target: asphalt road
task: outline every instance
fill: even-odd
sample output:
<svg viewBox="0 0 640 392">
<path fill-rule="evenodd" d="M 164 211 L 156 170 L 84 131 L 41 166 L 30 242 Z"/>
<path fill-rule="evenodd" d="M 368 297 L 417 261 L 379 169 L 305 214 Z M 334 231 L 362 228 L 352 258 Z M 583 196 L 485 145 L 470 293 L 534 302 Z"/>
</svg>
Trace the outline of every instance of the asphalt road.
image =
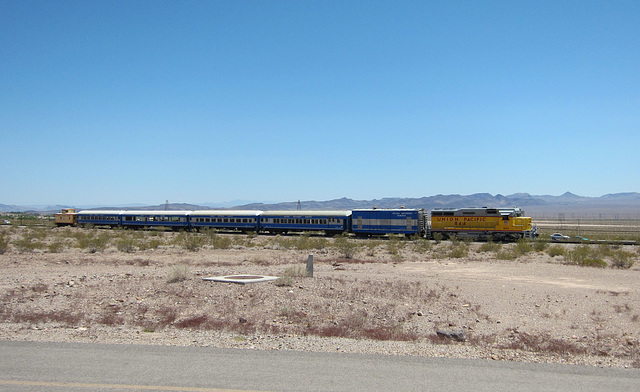
<svg viewBox="0 0 640 392">
<path fill-rule="evenodd" d="M 285 351 L 267 351 L 188 347 L 22 342 L 0 341 L 0 391 L 56 391 L 195 391 L 200 392 L 247 391 L 492 391 L 509 390 L 530 391 L 640 391 L 640 370 L 610 369 L 557 365 L 514 363 L 510 362 L 330 353 L 316 353 Z"/>
</svg>

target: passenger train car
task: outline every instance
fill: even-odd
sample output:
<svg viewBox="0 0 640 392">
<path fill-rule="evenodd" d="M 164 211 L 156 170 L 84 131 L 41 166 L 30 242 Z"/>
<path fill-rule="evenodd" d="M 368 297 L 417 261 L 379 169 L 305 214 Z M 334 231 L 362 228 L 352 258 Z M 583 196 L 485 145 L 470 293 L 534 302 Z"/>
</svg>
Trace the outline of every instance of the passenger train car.
<svg viewBox="0 0 640 392">
<path fill-rule="evenodd" d="M 328 235 L 344 233 L 350 231 L 351 211 L 298 211 L 269 211 L 260 213 L 259 227 L 257 231 L 273 233 L 285 233 L 291 231 L 323 231 Z"/>
<path fill-rule="evenodd" d="M 206 228 L 257 233 L 320 232 L 330 235 L 345 233 L 352 233 L 358 236 L 371 236 L 391 234 L 400 234 L 430 238 L 470 237 L 479 239 L 512 240 L 537 237 L 536 227 L 520 208 L 483 208 L 461 208 L 435 209 L 431 211 L 431 218 L 425 210 L 411 209 L 358 209 L 350 211 L 264 211 L 251 210 L 147 211 L 86 210 L 77 212 L 73 209 L 66 209 L 55 216 L 55 225 L 103 226 L 133 228 L 167 227 L 176 230 L 197 230 Z"/>
</svg>

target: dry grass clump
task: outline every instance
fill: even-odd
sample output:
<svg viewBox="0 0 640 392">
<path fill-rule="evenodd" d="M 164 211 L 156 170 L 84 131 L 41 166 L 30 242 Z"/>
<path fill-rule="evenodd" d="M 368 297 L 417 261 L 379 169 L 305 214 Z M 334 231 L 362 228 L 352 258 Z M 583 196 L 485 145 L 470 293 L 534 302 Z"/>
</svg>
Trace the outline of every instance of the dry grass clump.
<svg viewBox="0 0 640 392">
<path fill-rule="evenodd" d="M 188 251 L 192 252 L 196 252 L 204 246 L 207 241 L 205 236 L 198 233 L 193 233 L 183 232 L 174 238 L 174 243 Z"/>
<path fill-rule="evenodd" d="M 209 234 L 209 244 L 215 249 L 229 249 L 233 246 L 233 242 L 232 237 L 219 235 L 212 231 Z"/>
<path fill-rule="evenodd" d="M 422 254 L 429 252 L 432 248 L 432 242 L 429 240 L 422 238 L 417 238 L 412 241 L 412 249 L 416 252 Z"/>
<path fill-rule="evenodd" d="M 345 235 L 335 236 L 333 245 L 345 258 L 349 259 L 353 257 L 357 252 L 359 248 L 359 244 L 349 238 Z"/>
<path fill-rule="evenodd" d="M 189 273 L 189 267 L 184 264 L 179 264 L 172 267 L 168 274 L 166 279 L 167 283 L 175 283 L 184 281 L 188 279 Z"/>
<path fill-rule="evenodd" d="M 469 252 L 469 244 L 464 241 L 451 241 L 446 255 L 450 258 L 464 258 L 468 256 Z"/>
<path fill-rule="evenodd" d="M 502 249 L 502 244 L 500 243 L 495 242 L 491 241 L 486 241 L 481 245 L 479 250 L 482 252 L 493 253 L 498 252 Z"/>
<path fill-rule="evenodd" d="M 285 269 L 281 277 L 274 281 L 274 283 L 277 287 L 292 286 L 294 282 L 294 278 L 302 278 L 307 277 L 306 265 L 297 264 L 288 267 Z"/>
</svg>

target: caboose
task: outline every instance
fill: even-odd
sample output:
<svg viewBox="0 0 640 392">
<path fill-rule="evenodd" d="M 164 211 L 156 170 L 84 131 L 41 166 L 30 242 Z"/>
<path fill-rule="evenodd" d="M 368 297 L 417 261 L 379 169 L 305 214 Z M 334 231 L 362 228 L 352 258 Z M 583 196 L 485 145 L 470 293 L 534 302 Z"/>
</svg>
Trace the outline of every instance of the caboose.
<svg viewBox="0 0 640 392">
<path fill-rule="evenodd" d="M 76 209 L 72 208 L 63 208 L 60 213 L 54 213 L 54 221 L 56 226 L 77 226 L 77 216 Z"/>
</svg>

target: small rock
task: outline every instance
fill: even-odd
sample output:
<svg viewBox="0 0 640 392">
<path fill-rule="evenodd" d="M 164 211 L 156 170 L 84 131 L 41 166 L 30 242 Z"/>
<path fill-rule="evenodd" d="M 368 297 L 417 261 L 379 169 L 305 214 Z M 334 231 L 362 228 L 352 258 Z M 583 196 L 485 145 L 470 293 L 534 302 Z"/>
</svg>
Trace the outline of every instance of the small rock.
<svg viewBox="0 0 640 392">
<path fill-rule="evenodd" d="M 437 330 L 436 333 L 439 337 L 441 337 L 458 341 L 462 342 L 466 341 L 466 333 L 462 330 Z"/>
</svg>

